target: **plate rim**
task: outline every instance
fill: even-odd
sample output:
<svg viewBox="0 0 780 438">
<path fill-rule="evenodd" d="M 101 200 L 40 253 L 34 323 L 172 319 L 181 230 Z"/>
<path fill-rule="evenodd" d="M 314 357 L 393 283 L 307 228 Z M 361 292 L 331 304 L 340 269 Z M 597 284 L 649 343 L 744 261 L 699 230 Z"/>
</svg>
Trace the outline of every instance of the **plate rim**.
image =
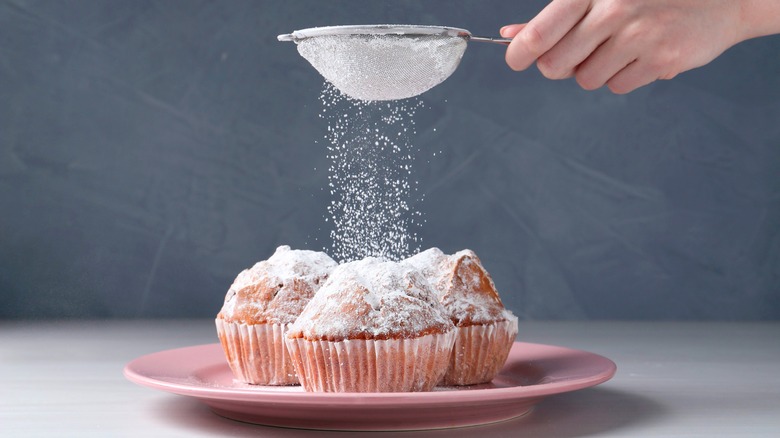
<svg viewBox="0 0 780 438">
<path fill-rule="evenodd" d="M 175 354 L 188 350 L 221 348 L 220 343 L 209 343 L 163 350 L 139 356 L 126 364 L 123 370 L 124 377 L 136 384 L 158 390 L 205 400 L 226 400 L 262 404 L 271 401 L 278 404 L 317 405 L 324 402 L 350 404 L 357 404 L 369 401 L 374 405 L 393 404 L 398 402 L 423 404 L 444 403 L 452 399 L 453 392 L 457 394 L 458 404 L 488 399 L 498 401 L 537 398 L 588 388 L 610 380 L 616 374 L 617 366 L 611 359 L 592 352 L 553 345 L 515 341 L 511 349 L 529 346 L 548 348 L 587 356 L 600 362 L 603 367 L 600 372 L 576 379 L 523 386 L 514 386 L 499 388 L 483 388 L 463 390 L 418 392 L 328 393 L 265 390 L 262 386 L 247 388 L 218 388 L 165 380 L 160 376 L 151 376 L 138 370 L 140 366 L 158 356 Z"/>
</svg>

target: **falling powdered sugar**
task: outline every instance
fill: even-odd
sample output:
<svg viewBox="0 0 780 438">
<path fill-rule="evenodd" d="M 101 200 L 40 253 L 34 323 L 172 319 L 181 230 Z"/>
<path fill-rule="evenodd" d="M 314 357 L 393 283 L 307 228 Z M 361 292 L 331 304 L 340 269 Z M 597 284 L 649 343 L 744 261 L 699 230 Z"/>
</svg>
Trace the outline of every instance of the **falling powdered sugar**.
<svg viewBox="0 0 780 438">
<path fill-rule="evenodd" d="M 333 245 L 331 255 L 339 261 L 352 261 L 371 256 L 394 260 L 399 260 L 419 250 L 420 242 L 416 231 L 422 222 L 421 215 L 414 207 L 424 197 L 418 192 L 417 181 L 411 178 L 416 150 L 409 140 L 415 133 L 414 115 L 423 106 L 421 101 L 369 102 L 349 98 L 327 83 L 320 97 L 323 105 L 321 116 L 328 124 L 327 134 L 329 166 L 329 191 L 333 198 L 327 209 L 334 227 L 331 232 Z"/>
</svg>

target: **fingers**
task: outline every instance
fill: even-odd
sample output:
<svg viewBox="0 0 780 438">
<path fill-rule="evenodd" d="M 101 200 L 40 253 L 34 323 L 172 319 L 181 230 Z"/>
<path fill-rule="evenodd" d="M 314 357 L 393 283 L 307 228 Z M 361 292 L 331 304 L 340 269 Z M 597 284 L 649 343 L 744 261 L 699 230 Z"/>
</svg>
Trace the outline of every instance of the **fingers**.
<svg viewBox="0 0 780 438">
<path fill-rule="evenodd" d="M 631 63 L 608 80 L 606 84 L 611 91 L 616 94 L 626 94 L 638 88 L 649 84 L 659 79 L 667 79 L 667 77 L 659 77 L 656 71 L 647 65 L 642 60 L 638 60 Z"/>
<path fill-rule="evenodd" d="M 542 74 L 549 79 L 563 79 L 573 76 L 577 67 L 602 45 L 611 36 L 615 24 L 604 19 L 604 14 L 600 14 L 598 10 L 591 10 L 556 44 L 537 60 L 537 66 Z M 619 66 L 622 68 L 626 64 Z M 597 4 L 594 8 L 598 8 Z"/>
<path fill-rule="evenodd" d="M 554 0 L 526 25 L 516 33 L 506 52 L 506 61 L 510 68 L 518 71 L 526 69 L 560 41 L 586 14 L 590 4 L 590 0 Z M 516 28 L 508 26 L 507 35 Z"/>
<path fill-rule="evenodd" d="M 513 38 L 527 25 L 524 23 L 522 24 L 514 24 L 505 26 L 500 29 L 500 33 L 501 37 L 506 38 Z"/>
<path fill-rule="evenodd" d="M 524 70 L 535 63 L 544 76 L 551 79 L 561 79 L 574 76 L 581 87 L 590 91 L 606 85 L 615 93 L 624 94 L 659 79 L 670 79 L 678 73 L 704 64 L 710 61 L 732 43 L 730 38 L 720 38 L 723 29 L 728 28 L 729 20 L 724 18 L 723 5 L 729 5 L 728 0 L 713 2 L 670 0 L 643 2 L 636 0 L 552 0 L 539 14 L 526 24 L 513 24 L 503 27 L 500 32 L 503 37 L 513 39 L 506 51 L 506 62 L 513 70 Z"/>
<path fill-rule="evenodd" d="M 587 90 L 594 90 L 603 86 L 614 76 L 636 60 L 636 52 L 620 50 L 626 43 L 619 38 L 613 37 L 602 44 L 585 60 L 576 68 L 576 80 L 581 87 Z"/>
<path fill-rule="evenodd" d="M 617 94 L 625 94 L 659 79 L 670 79 L 675 76 L 675 66 L 676 52 L 663 48 L 656 40 L 647 38 L 647 33 L 639 30 L 633 30 L 612 36 L 602 44 L 584 61 L 576 69 L 575 75 L 578 83 L 583 89 L 594 90 L 606 85 L 613 92 Z M 625 50 L 629 46 L 634 50 Z"/>
<path fill-rule="evenodd" d="M 625 94 L 660 79 L 671 79 L 674 74 L 662 74 L 658 67 L 654 65 L 652 57 L 633 59 L 629 56 L 617 56 L 612 47 L 615 43 L 610 40 L 600 47 L 593 56 L 577 69 L 576 80 L 583 89 L 594 90 L 606 85 L 614 94 Z"/>
</svg>

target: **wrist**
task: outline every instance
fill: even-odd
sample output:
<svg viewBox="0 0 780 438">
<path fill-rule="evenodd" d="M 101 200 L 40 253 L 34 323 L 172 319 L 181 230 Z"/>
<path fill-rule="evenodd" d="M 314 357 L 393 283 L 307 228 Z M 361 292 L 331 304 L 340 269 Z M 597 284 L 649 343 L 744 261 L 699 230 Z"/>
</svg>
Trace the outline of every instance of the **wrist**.
<svg viewBox="0 0 780 438">
<path fill-rule="evenodd" d="M 780 0 L 739 0 L 740 41 L 758 37 L 780 33 Z"/>
</svg>

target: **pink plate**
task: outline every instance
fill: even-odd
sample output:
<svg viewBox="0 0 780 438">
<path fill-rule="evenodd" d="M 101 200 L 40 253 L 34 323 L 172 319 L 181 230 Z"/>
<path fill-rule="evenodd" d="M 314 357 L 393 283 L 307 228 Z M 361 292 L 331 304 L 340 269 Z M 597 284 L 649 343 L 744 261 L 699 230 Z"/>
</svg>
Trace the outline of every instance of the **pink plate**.
<svg viewBox="0 0 780 438">
<path fill-rule="evenodd" d="M 219 415 L 241 421 L 266 425 L 312 429 L 353 430 L 413 430 L 447 428 L 485 424 L 505 420 L 524 415 L 543 397 L 590 387 L 609 380 L 616 372 L 616 365 L 609 359 L 592 353 L 555 346 L 515 342 L 505 365 L 491 383 L 464 387 L 437 387 L 433 392 L 403 393 L 307 393 L 299 386 L 277 387 L 255 386 L 235 382 L 219 343 L 168 350 L 143 356 L 128 363 L 123 372 L 129 380 L 141 385 L 199 399 Z"/>
</svg>

